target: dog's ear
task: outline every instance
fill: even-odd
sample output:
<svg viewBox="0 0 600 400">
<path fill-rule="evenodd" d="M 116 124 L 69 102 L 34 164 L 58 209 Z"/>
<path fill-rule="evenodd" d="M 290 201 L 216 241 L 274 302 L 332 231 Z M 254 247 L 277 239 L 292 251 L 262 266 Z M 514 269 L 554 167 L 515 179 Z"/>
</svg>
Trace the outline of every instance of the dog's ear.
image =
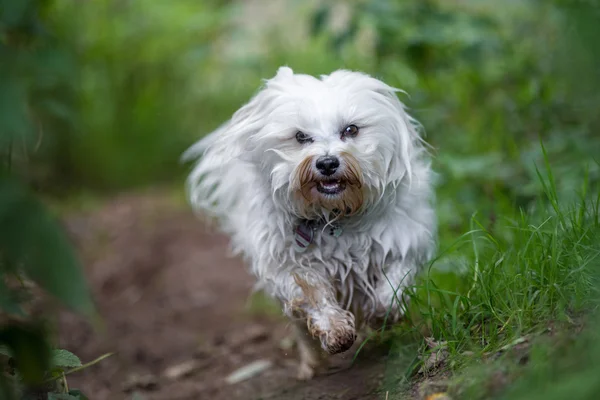
<svg viewBox="0 0 600 400">
<path fill-rule="evenodd" d="M 293 77 L 294 73 L 292 69 L 290 67 L 286 66 L 282 66 L 280 67 L 279 67 L 275 77 L 272 79 L 283 78 L 289 78 Z"/>
<path fill-rule="evenodd" d="M 263 128 L 267 116 L 271 110 L 270 105 L 274 102 L 277 95 L 275 90 L 269 88 L 271 82 L 275 83 L 292 78 L 295 72 L 290 68 L 285 66 L 279 68 L 275 76 L 265 82 L 265 84 L 252 99 L 233 114 L 232 118 L 210 134 L 195 144 L 185 152 L 182 158 L 186 161 L 196 159 L 203 155 L 210 158 L 206 164 L 216 166 L 225 164 L 237 159 L 247 161 L 252 159 L 255 148 L 252 140 L 253 136 Z"/>
<path fill-rule="evenodd" d="M 237 159 L 248 159 L 249 153 L 253 151 L 250 145 L 252 136 L 263 127 L 270 100 L 269 94 L 262 88 L 249 102 L 236 111 L 230 120 L 192 146 L 184 154 L 182 159 L 186 161 L 196 159 L 203 155 L 205 159 L 210 158 L 204 161 L 205 165 L 221 166 Z"/>
<path fill-rule="evenodd" d="M 387 175 L 388 183 L 399 183 L 405 175 L 411 182 L 412 176 L 412 164 L 414 160 L 421 152 L 425 151 L 425 143 L 421 136 L 421 124 L 409 114 L 406 106 L 398 98 L 397 93 L 405 93 L 403 90 L 392 87 L 374 78 L 370 78 L 374 80 L 372 89 L 381 96 L 383 105 L 389 110 L 393 119 L 393 138 L 395 142 L 395 150 L 388 166 Z"/>
</svg>

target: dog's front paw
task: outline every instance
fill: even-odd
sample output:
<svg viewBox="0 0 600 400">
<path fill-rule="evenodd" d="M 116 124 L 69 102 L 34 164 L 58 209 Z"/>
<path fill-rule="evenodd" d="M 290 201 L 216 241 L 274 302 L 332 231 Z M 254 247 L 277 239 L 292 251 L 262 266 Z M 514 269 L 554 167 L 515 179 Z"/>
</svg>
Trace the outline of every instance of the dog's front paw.
<svg viewBox="0 0 600 400">
<path fill-rule="evenodd" d="M 340 310 L 336 310 L 317 314 L 308 319 L 308 328 L 312 335 L 319 338 L 323 349 L 331 355 L 344 352 L 351 348 L 356 339 L 356 333 L 354 321 L 354 316 L 349 312 Z"/>
<path fill-rule="evenodd" d="M 335 354 L 344 352 L 350 349 L 356 339 L 356 334 L 353 326 L 337 326 L 320 336 L 321 344 L 322 348 L 330 354 Z"/>
</svg>

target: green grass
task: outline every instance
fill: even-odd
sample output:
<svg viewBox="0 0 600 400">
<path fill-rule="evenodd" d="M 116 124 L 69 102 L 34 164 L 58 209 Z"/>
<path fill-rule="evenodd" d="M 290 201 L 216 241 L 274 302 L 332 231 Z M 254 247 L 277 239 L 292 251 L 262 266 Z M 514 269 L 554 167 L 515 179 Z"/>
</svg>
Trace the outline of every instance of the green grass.
<svg viewBox="0 0 600 400">
<path fill-rule="evenodd" d="M 458 239 L 454 245 L 442 251 L 416 286 L 410 300 L 408 321 L 394 330 L 400 341 L 406 343 L 407 337 L 418 343 L 428 336 L 445 343 L 448 356 L 443 369 L 454 376 L 447 381 L 450 392 L 459 398 L 478 399 L 502 394 L 507 389 L 506 384 L 524 374 L 530 378 L 522 378 L 511 396 L 529 396 L 532 385 L 527 385 L 523 379 L 543 381 L 551 394 L 552 375 L 562 368 L 552 368 L 556 364 L 576 365 L 580 371 L 598 364 L 582 353 L 576 331 L 594 315 L 589 313 L 598 305 L 598 280 L 600 269 L 600 221 L 599 217 L 600 193 L 583 178 L 578 202 L 562 203 L 557 194 L 556 182 L 547 158 L 544 173 L 539 173 L 539 182 L 545 196 L 530 211 L 502 215 L 492 228 L 484 227 L 475 215 L 471 220 L 469 231 Z M 414 382 L 414 373 L 421 364 L 405 354 L 401 363 L 404 369 L 399 371 L 398 367 L 387 370 L 390 382 L 400 381 L 409 386 Z M 522 366 L 511 356 L 501 355 L 524 343 L 528 344 L 517 352 L 531 358 L 526 366 Z M 587 327 L 582 341 L 594 344 L 589 338 L 598 326 Z M 493 386 L 500 376 L 507 381 L 499 388 Z M 420 344 L 420 352 L 426 355 L 430 350 Z M 597 386 L 595 379 L 583 383 Z M 562 335 L 572 342 L 559 339 Z M 574 348 L 571 358 L 569 348 Z"/>
</svg>

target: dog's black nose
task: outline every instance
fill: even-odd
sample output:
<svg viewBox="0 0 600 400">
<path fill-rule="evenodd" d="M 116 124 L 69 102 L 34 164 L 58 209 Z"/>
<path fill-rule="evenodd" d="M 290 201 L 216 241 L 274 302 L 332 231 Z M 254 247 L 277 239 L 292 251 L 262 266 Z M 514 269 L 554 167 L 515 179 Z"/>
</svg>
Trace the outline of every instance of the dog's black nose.
<svg viewBox="0 0 600 400">
<path fill-rule="evenodd" d="M 318 158 L 316 162 L 316 167 L 319 171 L 321 173 L 326 176 L 329 176 L 335 173 L 340 164 L 338 158 L 333 156 L 323 156 Z"/>
</svg>

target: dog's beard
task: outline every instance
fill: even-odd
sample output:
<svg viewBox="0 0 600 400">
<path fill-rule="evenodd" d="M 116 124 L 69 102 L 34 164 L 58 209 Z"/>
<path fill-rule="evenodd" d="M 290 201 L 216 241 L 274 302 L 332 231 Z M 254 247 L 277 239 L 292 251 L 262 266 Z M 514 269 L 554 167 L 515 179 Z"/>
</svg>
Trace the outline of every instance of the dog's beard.
<svg viewBox="0 0 600 400">
<path fill-rule="evenodd" d="M 291 186 L 293 195 L 295 199 L 299 216 L 306 219 L 312 219 L 322 217 L 331 220 L 354 215 L 360 212 L 364 202 L 363 183 L 361 168 L 356 158 L 348 153 L 341 153 L 340 157 L 343 161 L 344 168 L 330 177 L 323 176 L 315 172 L 313 168 L 313 159 L 309 157 L 303 160 L 296 169 Z"/>
</svg>

